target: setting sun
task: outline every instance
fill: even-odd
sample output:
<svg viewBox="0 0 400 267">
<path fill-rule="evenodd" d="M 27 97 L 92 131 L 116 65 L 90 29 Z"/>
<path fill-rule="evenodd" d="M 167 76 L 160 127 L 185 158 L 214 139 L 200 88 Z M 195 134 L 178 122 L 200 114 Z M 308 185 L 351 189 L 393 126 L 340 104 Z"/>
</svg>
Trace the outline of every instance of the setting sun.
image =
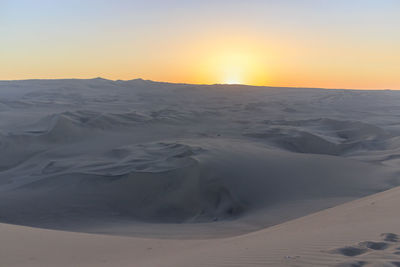
<svg viewBox="0 0 400 267">
<path fill-rule="evenodd" d="M 199 69 L 196 76 L 201 82 L 225 84 L 240 84 L 263 85 L 271 82 L 271 78 L 269 74 L 271 73 L 269 66 L 272 58 L 267 56 L 268 53 L 262 52 L 265 47 L 260 47 L 247 40 L 238 40 L 227 38 L 215 40 L 207 46 L 203 47 L 201 52 L 197 59 L 200 62 Z"/>
<path fill-rule="evenodd" d="M 205 1 L 171 1 L 110 1 L 97 1 L 94 7 L 89 0 L 32 1 L 20 0 L 26 4 L 17 4 L 18 1 L 0 1 L 0 22 L 3 27 L 1 47 L 3 52 L 0 64 L 0 79 L 61 78 L 81 78 L 102 77 L 115 80 L 127 80 L 138 78 L 168 82 L 204 84 L 237 84 L 306 87 L 382 89 L 400 89 L 399 68 L 400 54 L 398 48 L 400 44 L 398 11 L 399 5 L 397 0 L 367 1 L 371 4 L 360 5 L 361 1 L 303 1 L 255 1 L 251 4 L 240 1 L 217 1 L 210 4 Z M 57 17 L 57 23 L 47 23 Z M 79 22 L 84 19 L 84 26 Z M 330 24 L 331 20 L 339 23 Z"/>
<path fill-rule="evenodd" d="M 184 267 L 259 266 L 400 266 L 400 159 L 400 0 L 146 0 L 0 0 L 0 229 L 1 239 L 0 266 L 22 267 L 41 266 L 109 266 Z"/>
<path fill-rule="evenodd" d="M 243 77 L 245 71 L 239 62 L 234 63 L 237 65 L 233 65 L 234 62 L 231 62 L 232 65 L 226 66 L 225 65 L 225 69 L 221 72 L 223 72 L 221 81 L 225 84 L 244 84 Z"/>
<path fill-rule="evenodd" d="M 244 82 L 240 82 L 242 81 L 238 78 L 236 77 L 232 77 L 228 78 L 222 83 L 227 84 L 241 84 Z"/>
</svg>

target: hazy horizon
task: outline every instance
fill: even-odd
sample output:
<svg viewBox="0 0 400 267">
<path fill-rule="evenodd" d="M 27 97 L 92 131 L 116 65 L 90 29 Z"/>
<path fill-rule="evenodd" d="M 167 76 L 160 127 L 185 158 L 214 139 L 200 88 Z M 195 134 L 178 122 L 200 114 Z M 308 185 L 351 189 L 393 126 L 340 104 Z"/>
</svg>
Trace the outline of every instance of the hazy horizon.
<svg viewBox="0 0 400 267">
<path fill-rule="evenodd" d="M 400 0 L 56 0 L 0 0 L 0 233 L 0 267 L 71 266 L 221 267 L 354 266 L 400 266 L 400 121 Z"/>
<path fill-rule="evenodd" d="M 256 85 L 240 83 L 234 84 L 236 83 L 196 83 L 178 82 L 158 81 L 160 80 L 145 79 L 140 77 L 136 77 L 125 79 L 110 79 L 102 77 L 75 78 L 73 77 L 66 77 L 62 78 L 36 78 L 18 79 L 0 80 L 0 82 L 4 82 L 27 81 L 46 81 L 69 80 L 93 80 L 100 79 L 114 82 L 121 81 L 125 82 L 139 80 L 146 81 L 154 83 L 175 84 L 187 85 L 206 86 L 220 85 L 225 86 L 261 87 L 272 88 L 282 88 L 317 89 L 340 90 L 361 90 L 372 91 L 391 90 L 396 91 L 400 89 L 386 88 L 347 88 L 325 87 L 289 86 L 284 86 L 262 85 Z"/>
<path fill-rule="evenodd" d="M 0 30 L 2 34 L 2 59 L 0 63 L 0 80 L 80 78 L 102 77 L 114 80 L 120 79 L 125 80 L 135 77 L 158 81 L 195 84 L 242 84 L 262 86 L 363 89 L 400 89 L 399 69 L 400 25 L 400 2 L 393 0 L 376 1 L 372 0 L 328 1 L 309 0 L 299 1 L 224 1 L 135 1 L 56 1 L 1 0 L 0 5 Z"/>
</svg>

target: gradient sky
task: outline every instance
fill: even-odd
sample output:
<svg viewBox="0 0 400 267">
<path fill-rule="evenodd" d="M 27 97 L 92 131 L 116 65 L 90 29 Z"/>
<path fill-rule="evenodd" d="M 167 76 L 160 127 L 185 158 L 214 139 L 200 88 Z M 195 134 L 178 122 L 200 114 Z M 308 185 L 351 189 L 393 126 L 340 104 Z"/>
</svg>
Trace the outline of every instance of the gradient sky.
<svg viewBox="0 0 400 267">
<path fill-rule="evenodd" d="M 83 78 L 102 77 L 112 79 L 125 79 L 142 78 L 160 81 L 198 83 L 242 83 L 260 85 L 338 88 L 383 88 L 400 89 L 400 0 L 394 0 L 234 0 L 204 0 L 200 1 L 166 0 L 144 0 L 140 1 L 106 0 L 0 0 L 0 79 L 57 78 Z"/>
</svg>

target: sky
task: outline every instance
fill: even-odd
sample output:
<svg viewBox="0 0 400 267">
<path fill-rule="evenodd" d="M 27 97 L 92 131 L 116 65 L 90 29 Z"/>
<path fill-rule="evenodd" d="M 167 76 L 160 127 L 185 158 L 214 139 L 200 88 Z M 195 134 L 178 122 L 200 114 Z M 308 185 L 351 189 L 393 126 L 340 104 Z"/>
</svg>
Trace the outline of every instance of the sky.
<svg viewBox="0 0 400 267">
<path fill-rule="evenodd" d="M 400 89 L 400 0 L 394 0 L 219 0 L 186 1 L 180 0 L 56 0 L 0 0 L 0 80 L 43 78 L 91 78 L 98 77 L 127 80 L 137 78 L 159 81 L 208 84 L 223 83 L 239 83 L 255 85 L 366 89 Z"/>
</svg>

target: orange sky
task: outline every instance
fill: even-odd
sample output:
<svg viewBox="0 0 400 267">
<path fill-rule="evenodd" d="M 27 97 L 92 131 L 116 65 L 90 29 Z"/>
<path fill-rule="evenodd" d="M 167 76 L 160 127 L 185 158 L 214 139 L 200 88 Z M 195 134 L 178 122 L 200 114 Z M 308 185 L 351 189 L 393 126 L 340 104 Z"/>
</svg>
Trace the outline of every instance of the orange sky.
<svg viewBox="0 0 400 267">
<path fill-rule="evenodd" d="M 330 1 L 306 0 L 302 1 L 249 1 L 245 4 L 241 1 L 171 1 L 169 5 L 161 1 L 130 1 L 55 1 L 17 1 L 0 1 L 0 27 L 2 38 L 0 45 L 0 79 L 57 78 L 83 78 L 102 77 L 110 79 L 128 79 L 139 78 L 171 82 L 202 83 L 240 83 L 256 85 L 375 89 L 400 89 L 400 17 L 400 2 L 391 0 L 375 1 L 366 0 Z"/>
</svg>

